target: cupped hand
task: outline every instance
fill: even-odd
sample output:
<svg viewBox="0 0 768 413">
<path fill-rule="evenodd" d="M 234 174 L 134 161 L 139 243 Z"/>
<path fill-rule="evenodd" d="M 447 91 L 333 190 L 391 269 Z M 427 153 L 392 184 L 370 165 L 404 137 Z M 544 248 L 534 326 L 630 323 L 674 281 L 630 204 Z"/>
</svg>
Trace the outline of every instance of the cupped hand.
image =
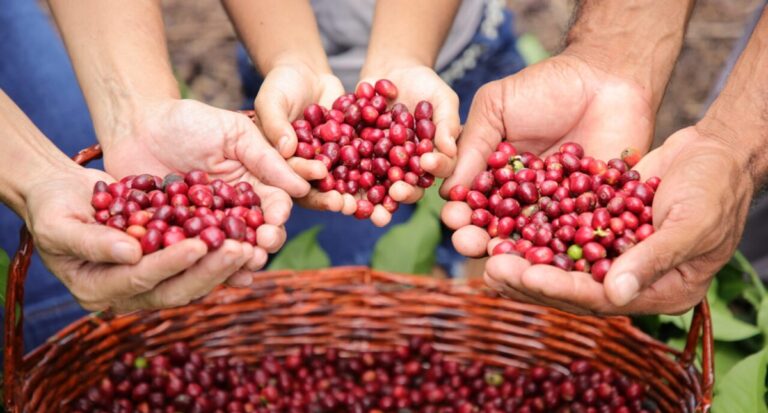
<svg viewBox="0 0 768 413">
<path fill-rule="evenodd" d="M 404 103 L 412 113 L 419 101 L 427 101 L 433 105 L 433 120 L 436 129 L 434 142 L 436 151 L 422 155 L 420 159 L 420 166 L 427 172 L 437 177 L 444 178 L 450 175 L 455 167 L 457 151 L 456 140 L 461 130 L 459 114 L 459 97 L 448 84 L 444 82 L 432 68 L 419 64 L 404 62 L 397 62 L 386 68 L 364 68 L 361 79 L 373 85 L 380 79 L 388 79 L 398 88 L 398 94 L 395 102 Z M 406 203 L 417 202 L 423 195 L 424 189 L 412 186 L 401 180 L 390 186 L 389 195 L 396 201 Z M 392 216 L 381 206 L 377 204 L 372 218 L 376 225 L 386 225 Z"/>
<path fill-rule="evenodd" d="M 121 312 L 126 311 L 180 306 L 207 293 L 213 288 L 228 279 L 241 280 L 251 275 L 240 268 L 257 265 L 262 258 L 250 244 L 228 240 L 220 249 L 208 253 L 205 243 L 198 239 L 188 239 L 170 247 L 142 257 L 141 247 L 137 240 L 123 232 L 97 223 L 93 217 L 94 211 L 90 204 L 93 185 L 99 180 L 114 181 L 101 171 L 74 167 L 70 170 L 48 174 L 46 180 L 35 184 L 25 197 L 27 226 L 44 263 L 62 282 L 85 309 L 95 311 L 110 309 Z"/>
<path fill-rule="evenodd" d="M 590 65 L 582 58 L 564 53 L 527 68 L 517 74 L 486 84 L 475 95 L 468 118 L 459 140 L 458 159 L 454 173 L 441 187 L 441 194 L 445 197 L 454 185 L 469 187 L 474 177 L 486 168 L 486 158 L 503 139 L 512 143 L 519 152 L 531 152 L 542 157 L 557 151 L 561 144 L 570 141 L 581 144 L 587 155 L 606 160 L 618 157 L 623 149 L 633 147 L 645 152 L 650 146 L 654 121 L 654 112 L 648 93 L 635 83 Z M 442 210 L 442 219 L 448 227 L 454 229 L 453 242 L 459 252 L 467 256 L 485 255 L 490 238 L 484 229 L 470 225 L 471 209 L 464 202 L 448 202 Z"/>
<path fill-rule="evenodd" d="M 298 144 L 298 139 L 291 124 L 292 120 L 301 119 L 304 108 L 314 103 L 330 108 L 334 100 L 344 94 L 344 89 L 339 79 L 329 73 L 319 73 L 299 62 L 289 62 L 276 65 L 265 77 L 254 103 L 256 119 L 265 135 L 282 156 L 288 159 L 289 165 L 306 181 L 321 179 L 329 173 L 321 161 L 304 159 L 294 155 Z M 342 195 L 336 191 L 320 192 L 313 188 L 307 195 L 296 200 L 299 204 L 309 208 L 336 211 L 341 211 L 345 205 Z"/>
<path fill-rule="evenodd" d="M 113 135 L 102 139 L 106 172 L 116 177 L 146 173 L 162 176 L 169 173 L 185 173 L 194 169 L 206 170 L 213 179 L 218 178 L 230 183 L 245 181 L 251 183 L 262 201 L 265 223 L 257 231 L 258 246 L 255 250 L 255 257 L 248 267 L 255 270 L 266 264 L 267 253 L 277 251 L 287 238 L 283 226 L 289 216 L 292 205 L 291 196 L 300 197 L 307 194 L 309 186 L 286 162 L 261 134 L 259 130 L 247 116 L 230 111 L 218 109 L 192 100 L 164 100 L 145 103 L 124 130 L 115 128 Z"/>
<path fill-rule="evenodd" d="M 520 257 L 501 255 L 490 258 L 486 267 L 485 279 L 490 286 L 513 298 L 552 306 L 576 313 L 618 314 L 681 313 L 693 307 L 704 297 L 714 275 L 731 257 L 740 239 L 755 186 L 745 170 L 745 162 L 737 156 L 739 150 L 698 126 L 684 129 L 674 134 L 659 148 L 648 154 L 636 167 L 643 178 L 658 176 L 662 179 L 653 202 L 653 234 L 614 260 L 603 284 L 597 283 L 588 273 L 566 272 L 552 266 L 532 265 Z"/>
</svg>

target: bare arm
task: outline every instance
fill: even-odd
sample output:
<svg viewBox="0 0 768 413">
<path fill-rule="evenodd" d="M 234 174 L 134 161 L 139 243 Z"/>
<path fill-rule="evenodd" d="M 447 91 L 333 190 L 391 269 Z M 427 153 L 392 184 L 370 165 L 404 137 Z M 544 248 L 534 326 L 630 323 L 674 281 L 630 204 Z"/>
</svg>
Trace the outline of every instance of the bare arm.
<svg viewBox="0 0 768 413">
<path fill-rule="evenodd" d="M 695 0 L 686 0 L 663 2 L 651 0 L 642 0 L 627 2 L 602 1 L 598 0 L 581 0 L 577 6 L 574 16 L 574 22 L 567 36 L 565 53 L 581 57 L 591 64 L 608 72 L 628 79 L 637 83 L 647 92 L 654 110 L 659 106 L 676 60 L 681 48 L 686 28 Z"/>
<path fill-rule="evenodd" d="M 750 39 L 746 48 L 740 57 L 724 88 L 697 126 L 703 131 L 721 138 L 726 144 L 730 145 L 752 179 L 756 191 L 765 185 L 768 175 L 768 99 L 768 12 L 764 12 Z"/>
<path fill-rule="evenodd" d="M 118 0 L 85 0 L 74 2 L 63 0 L 50 0 L 51 9 L 62 34 L 91 113 L 97 134 L 102 144 L 107 144 L 106 139 L 126 133 L 145 101 L 179 97 L 178 87 L 171 70 L 161 14 L 160 2 L 150 0 L 135 0 L 127 2 Z"/>
<path fill-rule="evenodd" d="M 376 1 L 376 6 L 364 73 L 394 64 L 398 65 L 404 62 L 430 67 L 434 66 L 439 52 L 450 29 L 461 2 L 460 0 L 423 0 L 419 1 L 399 0 Z"/>
<path fill-rule="evenodd" d="M 309 0 L 282 1 L 278 0 L 262 0 L 258 1 L 242 0 L 222 0 L 240 38 L 245 45 L 257 69 L 264 75 L 281 63 L 302 64 L 316 72 L 330 73 L 330 68 L 321 41 L 316 21 Z"/>
</svg>

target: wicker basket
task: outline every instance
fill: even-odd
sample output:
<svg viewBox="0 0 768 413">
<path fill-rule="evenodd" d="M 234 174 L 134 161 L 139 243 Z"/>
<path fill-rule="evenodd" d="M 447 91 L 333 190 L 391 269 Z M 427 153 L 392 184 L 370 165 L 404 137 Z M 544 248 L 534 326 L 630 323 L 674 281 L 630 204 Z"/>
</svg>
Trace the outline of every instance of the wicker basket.
<svg viewBox="0 0 768 413">
<path fill-rule="evenodd" d="M 267 352 L 280 355 L 309 343 L 321 348 L 332 346 L 346 352 L 375 351 L 402 344 L 411 336 L 424 336 L 434 341 L 435 348 L 461 360 L 481 360 L 492 365 L 511 365 L 523 368 L 542 362 L 562 369 L 574 358 L 588 358 L 599 366 L 609 366 L 650 387 L 648 394 L 664 412 L 708 412 L 713 388 L 712 330 L 707 302 L 697 305 L 685 351 L 679 352 L 642 333 L 623 317 L 581 317 L 540 306 L 525 304 L 497 297 L 477 282 L 460 283 L 424 277 L 386 273 L 359 267 L 348 267 L 306 272 L 279 271 L 255 274 L 255 282 L 250 289 L 219 288 L 197 302 L 178 308 L 116 316 L 104 313 L 78 320 L 26 356 L 22 356 L 22 314 L 16 314 L 16 304 L 22 304 L 23 286 L 33 249 L 30 235 L 23 229 L 21 247 L 12 261 L 6 306 L 4 400 L 9 413 L 48 413 L 65 411 L 63 406 L 105 374 L 114 357 L 125 350 L 151 355 L 164 351 L 169 344 L 182 339 L 208 356 L 236 355 L 250 361 Z M 700 335 L 703 341 L 702 374 L 692 365 Z M 83 163 L 99 155 L 98 146 L 81 152 L 75 159 Z"/>
</svg>

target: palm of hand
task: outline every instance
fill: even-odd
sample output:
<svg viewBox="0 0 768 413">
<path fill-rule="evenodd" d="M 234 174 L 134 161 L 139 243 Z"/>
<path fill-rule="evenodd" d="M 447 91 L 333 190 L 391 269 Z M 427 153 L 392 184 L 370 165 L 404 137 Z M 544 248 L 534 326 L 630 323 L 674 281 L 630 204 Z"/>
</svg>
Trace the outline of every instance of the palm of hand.
<svg viewBox="0 0 768 413">
<path fill-rule="evenodd" d="M 505 137 L 520 150 L 543 154 L 555 151 L 565 141 L 579 142 L 590 156 L 606 160 L 617 157 L 626 147 L 635 147 L 644 151 L 649 147 L 653 126 L 653 113 L 649 101 L 638 86 L 612 75 L 598 71 L 577 58 L 565 55 L 560 55 L 493 84 L 475 100 L 485 118 L 497 127 L 496 136 Z"/>
<path fill-rule="evenodd" d="M 146 120 L 133 132 L 138 136 L 118 138 L 105 147 L 105 165 L 108 172 L 118 178 L 130 174 L 150 173 L 162 176 L 172 172 L 186 172 L 193 169 L 207 170 L 212 176 L 230 182 L 253 179 L 248 170 L 237 158 L 237 146 L 248 132 L 247 117 L 232 112 L 216 109 L 194 101 L 183 100 L 163 103 L 146 108 L 147 114 Z"/>
</svg>

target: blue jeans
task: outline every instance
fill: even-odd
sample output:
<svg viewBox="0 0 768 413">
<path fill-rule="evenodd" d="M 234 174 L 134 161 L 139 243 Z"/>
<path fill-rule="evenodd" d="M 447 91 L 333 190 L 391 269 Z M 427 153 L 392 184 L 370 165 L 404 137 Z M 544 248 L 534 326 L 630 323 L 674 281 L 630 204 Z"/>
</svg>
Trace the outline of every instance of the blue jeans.
<svg viewBox="0 0 768 413">
<path fill-rule="evenodd" d="M 382 228 L 376 227 L 368 221 L 362 221 L 333 212 L 309 210 L 295 205 L 286 226 L 289 239 L 294 236 L 318 224 L 324 225 L 318 236 L 318 240 L 323 249 L 327 252 L 333 265 L 366 265 L 370 263 L 373 249 L 379 238 L 390 229 L 392 225 Z M 464 76 L 450 84 L 460 97 L 460 113 L 462 122 L 466 119 L 474 94 L 484 83 L 510 75 L 524 68 L 525 64 L 516 47 L 516 38 L 513 28 L 513 15 L 507 11 L 497 38 L 488 38 L 479 31 L 470 44 L 482 44 L 485 48 L 474 68 L 466 72 Z M 263 80 L 251 63 L 243 47 L 239 45 L 237 57 L 245 96 L 243 109 L 253 108 L 253 101 Z M 437 251 L 437 263 L 447 270 L 448 274 L 455 274 L 464 257 L 457 253 L 450 242 L 450 232 L 443 226 L 443 237 Z M 393 217 L 392 224 L 402 223 L 410 217 L 414 209 L 414 205 L 401 205 Z"/>
<path fill-rule="evenodd" d="M 0 12 L 0 87 L 26 114 L 44 134 L 70 157 L 79 150 L 97 142 L 86 105 L 62 42 L 47 18 L 34 1 L 26 0 L 4 0 Z M 27 350 L 37 346 L 60 329 L 86 313 L 74 300 L 65 287 L 43 266 L 39 257 L 35 253 L 26 283 L 24 332 Z M 18 248 L 19 232 L 22 222 L 12 211 L 0 203 L 0 247 L 10 255 Z M 93 167 L 101 167 L 99 161 Z"/>
</svg>

